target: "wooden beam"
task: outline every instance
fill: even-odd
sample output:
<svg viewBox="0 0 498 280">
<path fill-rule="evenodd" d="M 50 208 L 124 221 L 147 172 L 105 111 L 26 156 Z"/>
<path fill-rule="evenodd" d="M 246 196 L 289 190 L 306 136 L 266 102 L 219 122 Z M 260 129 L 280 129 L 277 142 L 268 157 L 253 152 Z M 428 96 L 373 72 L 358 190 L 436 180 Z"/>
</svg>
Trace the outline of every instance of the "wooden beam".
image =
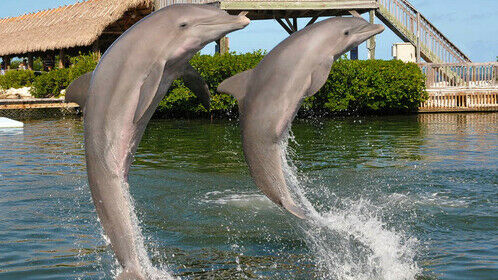
<svg viewBox="0 0 498 280">
<path fill-rule="evenodd" d="M 348 0 L 346 1 L 296 1 L 292 2 L 284 1 L 238 1 L 234 2 L 230 1 L 221 1 L 220 8 L 224 10 L 311 10 L 317 10 L 321 9 L 326 10 L 330 10 L 334 9 L 341 10 L 367 10 L 380 8 L 379 7 L 375 0 L 361 2 L 354 0 Z"/>
<path fill-rule="evenodd" d="M 349 13 L 355 17 L 361 17 L 361 15 L 355 10 L 349 10 Z"/>
<path fill-rule="evenodd" d="M 293 19 L 293 28 L 297 33 L 298 29 L 298 24 L 297 19 L 295 16 Z"/>
<path fill-rule="evenodd" d="M 280 18 L 275 18 L 275 19 L 285 30 L 286 31 L 290 34 L 294 33 L 293 32 Z"/>
<path fill-rule="evenodd" d="M 316 16 L 312 18 L 306 25 L 307 26 L 308 26 L 315 23 L 318 18 L 318 16 Z"/>
<path fill-rule="evenodd" d="M 284 18 L 290 28 L 291 29 L 293 33 L 297 31 L 298 30 L 295 30 L 293 25 L 287 16 L 284 17 Z"/>
</svg>

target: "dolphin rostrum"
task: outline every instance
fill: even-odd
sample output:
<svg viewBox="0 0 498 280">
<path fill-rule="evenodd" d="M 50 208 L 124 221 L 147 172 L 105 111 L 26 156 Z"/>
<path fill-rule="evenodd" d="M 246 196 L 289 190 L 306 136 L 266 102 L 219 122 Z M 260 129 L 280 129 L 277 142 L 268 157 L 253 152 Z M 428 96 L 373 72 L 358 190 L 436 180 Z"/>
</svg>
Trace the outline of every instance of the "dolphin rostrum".
<svg viewBox="0 0 498 280">
<path fill-rule="evenodd" d="M 173 81 L 182 76 L 185 82 L 201 99 L 207 108 L 209 104 L 209 90 L 200 76 L 188 63 L 193 56 L 207 44 L 224 36 L 230 32 L 244 28 L 250 23 L 244 12 L 234 17 L 222 10 L 206 5 L 172 5 L 157 11 L 138 22 L 117 39 L 105 53 L 93 73 L 86 74 L 77 80 L 67 89 L 67 100 L 78 102 L 83 106 L 87 171 L 92 196 L 100 221 L 123 270 L 117 279 L 145 279 L 150 277 L 144 269 L 144 261 L 140 255 L 138 249 L 142 242 L 136 231 L 135 214 L 132 207 L 128 189 L 128 174 L 133 157 L 148 122 Z"/>
<path fill-rule="evenodd" d="M 361 18 L 331 18 L 326 20 L 313 24 L 293 34 L 276 46 L 255 68 L 238 74 L 222 82 L 218 88 L 218 92 L 234 95 L 238 102 L 244 155 L 254 182 L 272 201 L 296 216 L 302 218 L 306 218 L 306 212 L 295 204 L 286 184 L 282 167 L 282 151 L 280 144 L 284 138 L 304 98 L 311 96 L 317 92 L 326 82 L 333 62 L 348 51 L 357 46 L 372 36 L 381 33 L 385 28 L 381 25 L 371 24 Z"/>
</svg>

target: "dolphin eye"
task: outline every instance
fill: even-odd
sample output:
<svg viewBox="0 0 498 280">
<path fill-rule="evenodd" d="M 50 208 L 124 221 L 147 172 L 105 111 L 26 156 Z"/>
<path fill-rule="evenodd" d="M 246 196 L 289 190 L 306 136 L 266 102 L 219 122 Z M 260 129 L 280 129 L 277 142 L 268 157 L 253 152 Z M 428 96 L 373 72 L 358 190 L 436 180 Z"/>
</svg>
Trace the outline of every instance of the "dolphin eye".
<svg viewBox="0 0 498 280">
<path fill-rule="evenodd" d="M 347 36 L 351 33 L 349 31 L 345 31 L 344 34 L 345 35 Z"/>
<path fill-rule="evenodd" d="M 184 22 L 180 24 L 179 27 L 182 28 L 188 27 L 186 26 L 188 25 L 187 22 Z"/>
</svg>

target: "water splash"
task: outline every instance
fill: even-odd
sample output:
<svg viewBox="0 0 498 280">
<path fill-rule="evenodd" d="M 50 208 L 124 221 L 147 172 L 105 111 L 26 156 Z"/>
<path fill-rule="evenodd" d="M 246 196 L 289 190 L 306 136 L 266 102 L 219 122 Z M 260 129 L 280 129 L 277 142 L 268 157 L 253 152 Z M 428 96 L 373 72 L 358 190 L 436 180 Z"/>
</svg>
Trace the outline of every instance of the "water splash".
<svg viewBox="0 0 498 280">
<path fill-rule="evenodd" d="M 305 241 L 313 252 L 322 279 L 343 279 L 347 280 L 372 279 L 383 279 L 390 280 L 413 279 L 422 271 L 414 260 L 418 243 L 418 239 L 408 236 L 405 232 L 388 227 L 381 217 L 384 210 L 382 206 L 376 205 L 366 199 L 353 200 L 349 199 L 338 199 L 332 191 L 325 187 L 319 188 L 320 196 L 326 198 L 336 198 L 328 200 L 334 203 L 329 210 L 319 212 L 307 198 L 310 193 L 302 184 L 309 180 L 305 177 L 298 177 L 297 168 L 290 159 L 294 152 L 288 146 L 289 141 L 296 141 L 289 129 L 289 135 L 281 142 L 283 168 L 288 186 L 295 197 L 296 203 L 308 211 L 309 219 L 301 223 L 299 227 L 305 236 Z"/>
<path fill-rule="evenodd" d="M 150 259 L 145 245 L 144 238 L 140 226 L 140 222 L 136 214 L 135 204 L 133 199 L 130 194 L 129 190 L 129 186 L 127 182 L 122 182 L 125 184 L 123 193 L 124 193 L 129 204 L 130 208 L 130 212 L 129 214 L 131 219 L 134 232 L 134 245 L 138 255 L 140 263 L 142 266 L 142 271 L 145 275 L 147 279 L 154 280 L 173 280 L 178 279 L 171 275 L 169 270 L 167 267 L 163 267 L 158 268 L 153 265 Z M 121 265 L 116 265 L 116 269 L 113 273 L 115 277 L 121 273 L 122 269 Z"/>
</svg>

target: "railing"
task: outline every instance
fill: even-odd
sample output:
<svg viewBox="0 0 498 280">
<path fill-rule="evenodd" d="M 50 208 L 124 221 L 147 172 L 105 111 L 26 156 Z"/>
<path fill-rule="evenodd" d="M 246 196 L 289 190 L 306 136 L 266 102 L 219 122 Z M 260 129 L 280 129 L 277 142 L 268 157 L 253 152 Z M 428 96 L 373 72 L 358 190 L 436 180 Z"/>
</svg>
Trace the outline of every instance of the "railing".
<svg viewBox="0 0 498 280">
<path fill-rule="evenodd" d="M 498 63 L 450 63 L 442 64 L 420 63 L 419 67 L 426 76 L 426 83 L 428 99 L 419 106 L 419 112 L 453 111 L 493 111 L 498 110 Z"/>
<path fill-rule="evenodd" d="M 400 35 L 410 42 L 415 46 L 419 46 L 418 50 L 426 61 L 436 63 L 448 63 L 471 62 L 469 58 L 461 51 L 447 38 L 422 15 L 411 4 L 404 0 L 377 0 L 379 6 L 380 18 L 386 20 L 396 28 Z"/>
<path fill-rule="evenodd" d="M 429 93 L 428 99 L 419 106 L 419 111 L 423 112 L 460 111 L 496 111 L 498 108 L 498 92 L 495 90 L 473 90 L 475 91 L 461 90 L 463 91 L 443 92 L 445 91 L 439 92 Z"/>
<path fill-rule="evenodd" d="M 426 76 L 426 86 L 428 89 L 435 88 L 449 88 L 453 87 L 468 88 L 493 88 L 498 86 L 498 63 L 448 63 L 442 64 L 424 63 L 420 63 L 419 66 L 421 70 Z"/>
</svg>

